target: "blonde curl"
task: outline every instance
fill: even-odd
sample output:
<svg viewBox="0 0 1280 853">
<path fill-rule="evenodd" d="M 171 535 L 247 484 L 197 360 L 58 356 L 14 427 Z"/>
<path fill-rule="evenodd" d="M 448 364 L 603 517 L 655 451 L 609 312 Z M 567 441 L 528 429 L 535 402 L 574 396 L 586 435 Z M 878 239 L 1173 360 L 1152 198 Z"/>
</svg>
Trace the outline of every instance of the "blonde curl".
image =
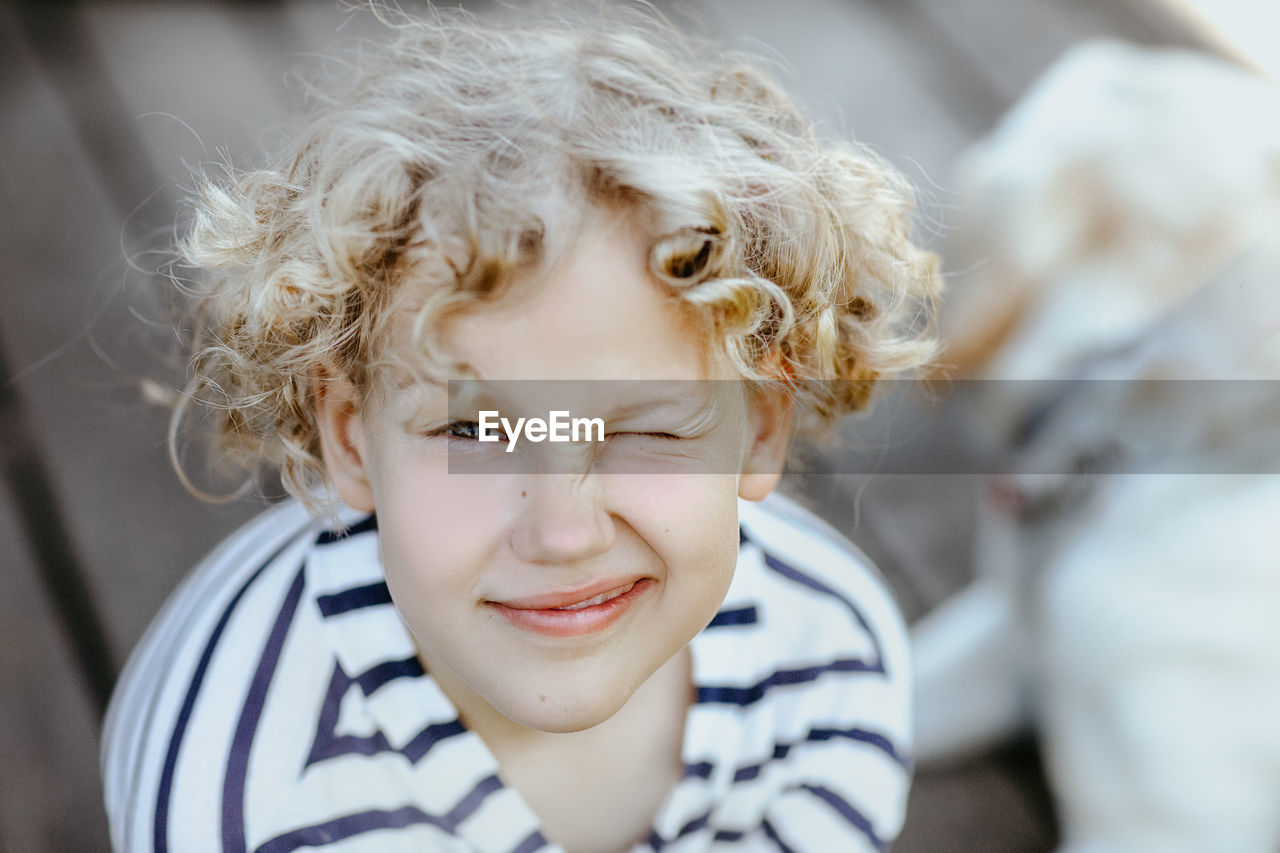
<svg viewBox="0 0 1280 853">
<path fill-rule="evenodd" d="M 410 278 L 422 296 L 415 336 L 430 357 L 432 334 L 449 316 L 500 294 L 515 273 L 541 261 L 547 239 L 546 197 L 579 194 L 590 203 L 634 208 L 652 228 L 651 274 L 704 314 L 722 352 L 744 380 L 784 384 L 813 430 L 867 405 L 877 379 L 922 365 L 936 353 L 932 308 L 940 286 L 934 257 L 911 242 L 911 192 L 898 173 L 853 144 L 821 140 L 784 92 L 745 62 L 678 34 L 652 14 L 618 12 L 596 19 L 504 24 L 436 11 L 425 19 L 399 21 L 392 44 L 358 54 L 347 94 L 322 106 L 289 156 L 269 168 L 240 173 L 230 169 L 200 179 L 182 255 L 205 274 L 197 290 L 199 322 L 188 401 L 213 411 L 224 447 L 251 467 L 277 465 L 286 488 L 306 500 L 324 479 L 312 383 L 323 372 L 339 372 L 367 388 L 381 360 L 396 294 Z"/>
</svg>

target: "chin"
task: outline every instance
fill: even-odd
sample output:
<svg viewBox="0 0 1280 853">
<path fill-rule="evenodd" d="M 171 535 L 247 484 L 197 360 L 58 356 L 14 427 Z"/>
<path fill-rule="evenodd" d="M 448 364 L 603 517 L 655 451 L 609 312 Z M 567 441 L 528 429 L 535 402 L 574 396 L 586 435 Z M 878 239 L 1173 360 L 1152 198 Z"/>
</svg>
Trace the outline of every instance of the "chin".
<svg viewBox="0 0 1280 853">
<path fill-rule="evenodd" d="M 629 694 L 614 701 L 605 701 L 598 697 L 591 697 L 590 701 L 575 702 L 564 696 L 546 696 L 544 700 L 537 697 L 521 702 L 518 707 L 503 712 L 512 721 L 526 728 L 547 733 L 570 733 L 584 731 L 603 723 L 617 714 L 630 698 Z"/>
</svg>

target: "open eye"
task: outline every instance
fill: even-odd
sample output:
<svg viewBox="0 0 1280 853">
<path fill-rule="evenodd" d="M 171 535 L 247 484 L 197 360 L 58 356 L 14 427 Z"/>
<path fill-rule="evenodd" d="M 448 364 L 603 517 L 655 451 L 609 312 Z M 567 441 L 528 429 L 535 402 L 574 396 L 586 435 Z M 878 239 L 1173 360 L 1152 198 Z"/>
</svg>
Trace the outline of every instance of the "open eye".
<svg viewBox="0 0 1280 853">
<path fill-rule="evenodd" d="M 452 440 L 469 441 L 479 441 L 481 434 L 481 427 L 477 421 L 464 419 L 457 419 L 428 432 L 428 437 L 444 437 Z M 507 435 L 500 429 L 495 432 L 498 441 L 508 441 Z"/>
<path fill-rule="evenodd" d="M 452 422 L 445 426 L 445 434 L 449 437 L 470 440 L 478 440 L 480 433 L 479 425 L 476 421 L 462 420 L 458 420 Z"/>
</svg>

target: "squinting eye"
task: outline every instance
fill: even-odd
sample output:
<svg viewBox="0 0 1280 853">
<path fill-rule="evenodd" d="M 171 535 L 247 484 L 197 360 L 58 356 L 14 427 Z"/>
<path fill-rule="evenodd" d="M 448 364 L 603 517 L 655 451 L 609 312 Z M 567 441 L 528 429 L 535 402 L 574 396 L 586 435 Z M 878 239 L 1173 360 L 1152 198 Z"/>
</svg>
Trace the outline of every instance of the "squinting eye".
<svg viewBox="0 0 1280 853">
<path fill-rule="evenodd" d="M 608 437 L 612 439 L 619 438 L 647 438 L 676 441 L 683 440 L 683 436 L 662 432 L 621 432 L 617 433 L 611 433 Z"/>
</svg>

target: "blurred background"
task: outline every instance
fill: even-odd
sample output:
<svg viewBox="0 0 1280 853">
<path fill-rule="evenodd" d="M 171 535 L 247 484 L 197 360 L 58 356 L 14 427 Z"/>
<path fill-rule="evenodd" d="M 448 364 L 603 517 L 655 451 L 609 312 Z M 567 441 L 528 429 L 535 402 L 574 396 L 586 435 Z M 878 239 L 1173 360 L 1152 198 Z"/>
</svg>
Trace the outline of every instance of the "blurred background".
<svg viewBox="0 0 1280 853">
<path fill-rule="evenodd" d="M 304 102 L 298 68 L 314 75 L 319 52 L 378 30 L 369 16 L 351 16 L 334 2 L 219 0 L 200 2 L 8 2 L 0 4 L 0 452 L 6 475 L 0 494 L 0 685 L 0 852 L 107 850 L 97 771 L 97 727 L 114 675 L 169 592 L 208 548 L 263 505 L 262 497 L 212 505 L 188 495 L 169 467 L 166 446 L 167 413 L 157 389 L 180 386 L 183 367 L 166 264 L 191 166 L 223 159 L 249 166 L 272 147 Z M 852 135 L 897 165 L 920 190 L 920 235 L 946 258 L 959 202 L 953 179 L 959 154 L 989 131 L 1035 79 L 1070 47 L 1099 35 L 1270 62 L 1250 45 L 1259 33 L 1276 31 L 1246 17 L 1240 30 L 1229 3 L 1215 4 L 1222 17 L 1211 20 L 1188 4 L 1142 0 L 707 0 L 656 4 L 679 23 L 727 44 L 776 58 L 787 84 L 836 135 Z M 972 476 L 800 476 L 790 486 L 877 559 L 913 621 L 968 582 L 973 573 L 974 485 Z M 1055 848 L 1059 833 L 1035 741 L 1025 738 L 947 765 L 920 769 L 899 851 L 1041 851 Z M 954 289 L 963 289 L 966 270 L 951 267 Z"/>
</svg>

